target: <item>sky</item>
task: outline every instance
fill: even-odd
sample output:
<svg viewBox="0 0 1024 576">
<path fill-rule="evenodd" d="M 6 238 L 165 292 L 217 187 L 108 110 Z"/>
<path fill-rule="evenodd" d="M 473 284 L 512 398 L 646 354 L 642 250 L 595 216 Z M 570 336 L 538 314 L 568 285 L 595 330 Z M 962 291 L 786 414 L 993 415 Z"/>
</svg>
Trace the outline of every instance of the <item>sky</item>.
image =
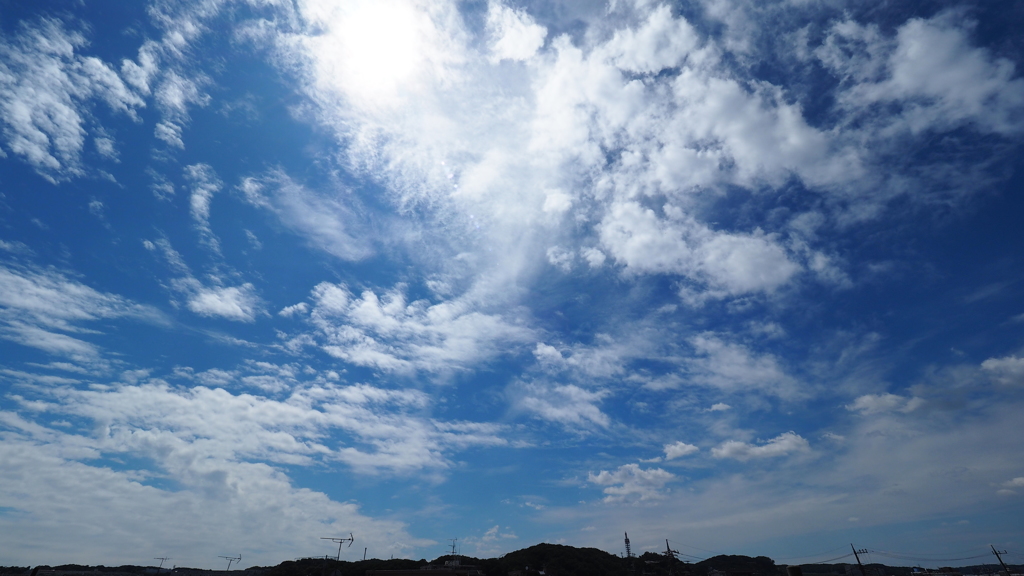
<svg viewBox="0 0 1024 576">
<path fill-rule="evenodd" d="M 355 537 L 340 558 L 437 558 L 455 539 L 462 554 L 489 558 L 546 541 L 622 553 L 625 531 L 635 552 L 662 550 L 666 539 L 690 561 L 719 554 L 767 555 L 784 564 L 836 558 L 853 544 L 878 563 L 936 565 L 993 563 L 989 543 L 1024 563 L 1024 226 L 1024 36 L 1024 4 L 1015 1 L 657 0 L 261 0 L 1 1 L 0 6 L 0 534 L 0 565 L 147 563 L 221 569 L 224 556 L 242 555 L 241 568 L 338 552 L 324 537 Z"/>
</svg>

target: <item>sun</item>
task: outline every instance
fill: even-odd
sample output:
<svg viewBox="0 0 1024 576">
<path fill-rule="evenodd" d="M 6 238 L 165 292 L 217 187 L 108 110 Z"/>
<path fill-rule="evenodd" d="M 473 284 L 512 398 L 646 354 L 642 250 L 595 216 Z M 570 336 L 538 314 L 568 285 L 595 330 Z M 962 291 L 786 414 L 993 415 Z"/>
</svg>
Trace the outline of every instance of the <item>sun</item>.
<svg viewBox="0 0 1024 576">
<path fill-rule="evenodd" d="M 332 89 L 342 92 L 351 100 L 363 105 L 381 105 L 393 100 L 413 88 L 418 74 L 423 71 L 429 51 L 429 40 L 436 32 L 428 14 L 419 10 L 414 3 L 404 0 L 357 0 L 352 2 L 321 2 L 310 8 L 311 21 L 321 27 L 323 33 L 309 39 L 309 49 L 318 66 L 318 80 L 329 84 Z"/>
</svg>

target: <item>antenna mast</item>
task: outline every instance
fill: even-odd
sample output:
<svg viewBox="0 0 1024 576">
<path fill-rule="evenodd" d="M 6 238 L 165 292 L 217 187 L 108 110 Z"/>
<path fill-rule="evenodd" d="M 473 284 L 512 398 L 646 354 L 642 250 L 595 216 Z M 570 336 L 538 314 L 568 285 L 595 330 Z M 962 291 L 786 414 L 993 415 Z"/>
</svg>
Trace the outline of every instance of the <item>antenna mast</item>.
<svg viewBox="0 0 1024 576">
<path fill-rule="evenodd" d="M 452 542 L 451 547 L 451 551 L 452 559 L 449 561 L 451 566 L 457 566 L 461 563 L 458 558 L 457 547 L 457 537 L 452 539 L 448 539 Z M 449 564 L 447 561 L 445 565 Z"/>
<path fill-rule="evenodd" d="M 225 556 L 218 556 L 224 559 L 227 559 L 228 561 L 227 571 L 230 571 L 231 565 L 232 563 L 241 561 L 241 555 L 240 553 L 237 557 Z"/>
<path fill-rule="evenodd" d="M 167 560 L 172 559 L 168 557 L 157 557 L 153 559 L 157 559 L 161 561 L 159 566 L 158 567 L 158 571 L 162 568 L 162 564 Z"/>
<path fill-rule="evenodd" d="M 629 563 L 629 572 L 632 576 L 635 572 L 635 562 L 633 559 L 634 557 L 631 551 L 630 542 L 628 537 L 628 533 L 624 533 L 625 537 L 625 541 L 626 557 Z"/>
<path fill-rule="evenodd" d="M 348 542 L 350 548 L 354 540 L 354 536 L 350 531 L 350 538 L 321 537 L 321 539 L 326 539 L 339 544 L 336 560 L 340 562 L 340 554 L 343 542 Z M 365 556 L 365 550 L 364 553 Z"/>
</svg>

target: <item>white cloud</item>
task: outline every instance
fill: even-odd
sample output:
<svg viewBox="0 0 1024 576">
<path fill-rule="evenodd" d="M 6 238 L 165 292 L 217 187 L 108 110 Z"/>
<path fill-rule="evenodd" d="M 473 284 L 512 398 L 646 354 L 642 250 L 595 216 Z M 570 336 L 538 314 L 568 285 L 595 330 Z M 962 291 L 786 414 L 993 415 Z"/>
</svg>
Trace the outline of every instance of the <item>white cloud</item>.
<svg viewBox="0 0 1024 576">
<path fill-rule="evenodd" d="M 381 460 L 359 470 L 374 472 L 376 463 L 391 471 L 416 470 L 420 465 L 445 466 L 441 452 L 485 440 L 483 431 L 461 423 L 425 423 L 413 415 L 387 416 L 390 409 L 420 406 L 416 393 L 393 392 L 365 387 L 338 388 L 314 386 L 293 393 L 286 402 L 201 387 L 179 391 L 159 382 L 91 391 L 55 387 L 44 401 L 25 403 L 26 412 L 70 415 L 94 421 L 98 426 L 48 428 L 22 418 L 12 412 L 0 412 L 4 440 L 0 445 L 0 506 L 44 519 L 12 533 L 10 514 L 0 519 L 6 533 L 26 546 L 40 533 L 79 535 L 71 547 L 82 561 L 100 562 L 117 556 L 126 541 L 142 547 L 155 540 L 187 562 L 203 565 L 226 545 L 252 549 L 251 561 L 273 563 L 282 554 L 320 536 L 323 530 L 361 530 L 363 542 L 400 553 L 403 546 L 427 544 L 408 535 L 402 523 L 375 520 L 362 514 L 356 504 L 334 502 L 321 493 L 293 486 L 290 478 L 272 465 L 308 465 L 312 460 L 344 456 L 341 450 L 325 444 L 324 431 L 339 427 L 372 444 L 380 438 Z M 127 455 L 155 462 L 155 469 L 117 468 L 89 463 L 100 455 L 117 458 Z M 251 530 L 254 519 L 272 514 L 281 525 L 272 530 Z M 86 528 L 86 523 L 109 520 L 111 528 L 102 535 Z M 76 510 L 82 512 L 51 523 L 45 519 L 63 516 L 58 510 Z M 199 527 L 192 520 L 198 515 L 210 518 Z M 158 487 L 169 479 L 174 489 Z M 112 490 L 120 496 L 110 500 Z"/>
<path fill-rule="evenodd" d="M 262 309 L 261 302 L 253 285 L 248 282 L 239 286 L 225 287 L 205 287 L 197 285 L 191 287 L 192 292 L 186 304 L 190 310 L 202 316 L 216 316 L 236 321 L 249 322 L 254 321 L 256 316 Z"/>
<path fill-rule="evenodd" d="M 611 423 L 609 417 L 601 411 L 599 404 L 609 394 L 605 391 L 591 392 L 573 384 L 559 385 L 534 382 L 513 386 L 509 390 L 510 401 L 515 409 L 530 413 L 541 419 L 560 424 L 571 429 L 599 427 L 608 427 Z"/>
<path fill-rule="evenodd" d="M 56 20 L 43 20 L 35 24 L 24 23 L 14 38 L 0 38 L 0 123 L 4 143 L 9 150 L 25 159 L 38 173 L 53 183 L 85 173 L 80 158 L 90 128 L 101 137 L 95 142 L 100 152 L 114 150 L 102 142 L 104 132 L 97 126 L 90 112 L 95 98 L 103 101 L 113 110 L 136 120 L 136 110 L 145 106 L 145 102 L 125 84 L 114 69 L 100 59 L 79 54 L 87 43 L 83 34 L 68 31 Z"/>
<path fill-rule="evenodd" d="M 756 354 L 743 345 L 726 341 L 719 335 L 712 333 L 704 333 L 690 338 L 690 343 L 698 354 L 687 362 L 692 382 L 718 388 L 726 392 L 747 394 L 756 392 L 787 399 L 799 397 L 804 393 L 799 382 L 787 374 L 775 356 L 770 354 Z"/>
<path fill-rule="evenodd" d="M 152 180 L 150 188 L 156 198 L 160 200 L 170 200 L 175 194 L 175 187 L 167 178 L 151 169 L 147 169 L 146 173 Z"/>
<path fill-rule="evenodd" d="M 1017 477 L 1005 482 L 1001 485 L 1006 488 L 1024 488 L 1024 477 Z"/>
<path fill-rule="evenodd" d="M 239 188 L 250 204 L 270 210 L 278 216 L 282 223 L 297 233 L 306 237 L 312 246 L 345 260 L 361 260 L 373 254 L 372 246 L 368 239 L 369 232 L 357 214 L 356 208 L 345 201 L 356 202 L 353 194 L 343 194 L 341 190 L 333 190 L 333 195 L 319 194 L 301 185 L 281 171 L 272 171 L 261 178 L 244 178 Z"/>
<path fill-rule="evenodd" d="M 165 142 L 168 146 L 181 149 L 185 148 L 182 138 L 182 129 L 179 125 L 169 122 L 164 121 L 157 124 L 154 129 L 154 136 L 158 139 Z"/>
<path fill-rule="evenodd" d="M 602 251 L 596 248 L 591 247 L 581 249 L 580 254 L 587 262 L 591 268 L 600 268 L 606 262 L 606 256 Z"/>
<path fill-rule="evenodd" d="M 1018 133 L 1024 126 L 1024 80 L 1015 77 L 1014 64 L 1009 60 L 993 57 L 988 50 L 971 46 L 964 24 L 964 15 L 957 11 L 946 11 L 928 20 L 915 18 L 900 26 L 894 39 L 883 38 L 875 26 L 864 26 L 848 21 L 835 24 L 825 44 L 817 52 L 823 63 L 855 82 L 841 98 L 843 105 L 867 110 L 876 103 L 899 102 L 904 104 L 904 111 L 898 116 L 901 128 L 915 132 L 949 128 L 968 123 L 983 131 L 1003 134 Z"/>
<path fill-rule="evenodd" d="M 506 6 L 498 0 L 491 0 L 489 4 L 486 23 L 488 32 L 491 37 L 489 48 L 491 52 L 490 59 L 491 63 L 497 63 L 503 60 L 525 60 L 533 56 L 542 45 L 547 34 L 546 28 L 537 24 L 529 14 Z"/>
<path fill-rule="evenodd" d="M 681 274 L 696 282 L 707 284 L 708 288 L 723 295 L 739 295 L 752 292 L 771 291 L 787 283 L 801 268 L 789 259 L 784 249 L 773 242 L 772 238 L 760 233 L 745 235 L 715 232 L 689 218 L 669 219 L 660 218 L 650 209 L 642 208 L 637 202 L 615 204 L 599 226 L 602 244 L 608 252 L 631 271 L 645 273 L 664 273 Z M 675 213 L 682 216 L 676 208 Z"/>
<path fill-rule="evenodd" d="M 770 458 L 783 456 L 797 452 L 809 452 L 810 446 L 806 439 L 793 432 L 787 432 L 760 444 L 751 444 L 734 440 L 725 442 L 719 446 L 712 449 L 712 456 L 716 458 L 730 458 L 742 461 L 746 461 L 751 459 Z"/>
<path fill-rule="evenodd" d="M 903 413 L 908 413 L 913 411 L 920 407 L 924 403 L 923 399 L 916 397 L 905 397 L 887 393 L 879 395 L 864 395 L 855 399 L 853 403 L 846 406 L 848 410 L 859 412 L 866 415 L 897 411 Z"/>
<path fill-rule="evenodd" d="M 164 322 L 162 315 L 153 308 L 135 303 L 117 295 L 101 292 L 74 280 L 55 270 L 0 265 L 0 337 L 54 354 L 67 356 L 80 361 L 96 362 L 99 357 L 99 347 L 84 340 L 84 335 L 96 333 L 84 327 L 84 323 L 113 318 L 132 318 L 152 322 Z"/>
<path fill-rule="evenodd" d="M 664 446 L 665 460 L 670 460 L 690 455 L 699 452 L 699 448 L 697 446 L 680 441 L 678 441 Z"/>
<path fill-rule="evenodd" d="M 263 302 L 253 284 L 249 283 L 233 286 L 224 286 L 224 279 L 215 273 L 208 276 L 214 285 L 206 285 L 194 276 L 182 257 L 171 245 L 167 238 L 160 238 L 153 242 L 144 240 L 144 246 L 152 252 L 158 248 L 177 277 L 170 280 L 170 287 L 177 293 L 185 298 L 185 304 L 188 309 L 197 314 L 209 317 L 220 317 L 230 320 L 244 322 L 253 322 L 257 316 L 264 313 Z M 210 237 L 216 241 L 211 231 Z"/>
<path fill-rule="evenodd" d="M 278 313 L 281 316 L 290 318 L 296 315 L 303 315 L 308 312 L 309 308 L 308 304 L 304 302 L 302 302 L 288 306 L 280 310 Z"/>
<path fill-rule="evenodd" d="M 784 236 L 794 229 L 722 228 L 701 219 L 705 198 L 739 185 L 756 195 L 796 179 L 826 200 L 820 208 L 827 218 L 868 218 L 880 215 L 885 198 L 907 192 L 906 182 L 924 176 L 900 172 L 869 144 L 889 141 L 885 125 L 860 121 L 861 109 L 839 107 L 834 125 L 817 128 L 807 122 L 798 95 L 762 81 L 752 82 L 728 63 L 728 51 L 743 49 L 733 38 L 702 37 L 685 18 L 673 16 L 670 7 L 653 3 L 617 4 L 614 19 L 587 19 L 588 32 L 577 37 L 557 36 L 541 46 L 542 29 L 526 11 L 491 1 L 483 37 L 467 27 L 454 2 L 356 2 L 344 5 L 308 0 L 297 5 L 310 30 L 295 26 L 291 19 L 276 32 L 265 22 L 249 36 L 274 45 L 278 63 L 293 73 L 314 103 L 312 118 L 335 132 L 344 147 L 346 165 L 385 186 L 389 200 L 402 210 L 414 207 L 441 221 L 454 250 L 493 264 L 496 257 L 512 276 L 530 271 L 527 263 L 557 244 L 550 261 L 566 269 L 575 253 L 597 268 L 605 257 L 630 273 L 678 276 L 685 280 L 682 296 L 692 303 L 775 292 L 803 277 L 841 288 L 851 283 L 839 257 L 809 241 L 805 247 Z M 910 57 L 914 42 L 953 47 L 965 56 L 942 59 L 962 71 L 974 63 L 985 90 L 947 94 L 924 81 L 904 90 L 936 130 L 950 127 L 942 118 L 949 106 L 995 98 L 1004 111 L 1015 111 L 1015 85 L 1002 62 L 970 46 L 964 34 L 937 20 L 906 23 L 894 39 L 837 25 L 818 58 L 840 74 L 852 74 L 853 67 L 829 51 L 843 32 L 857 36 L 880 64 L 841 86 L 841 94 L 854 94 L 854 83 L 879 83 L 892 76 L 889 69 Z M 733 5 L 728 25 L 753 32 L 754 8 L 744 3 Z M 998 133 L 1007 122 L 985 121 L 976 125 Z M 293 229 L 318 230 L 316 224 L 296 222 Z M 526 58 L 511 67 L 506 58 Z M 321 244 L 350 246 L 346 240 Z M 349 222 L 338 218 L 347 236 Z"/>
<path fill-rule="evenodd" d="M 219 240 L 210 227 L 210 207 L 213 195 L 221 189 L 222 185 L 212 168 L 206 164 L 195 164 L 184 167 L 184 175 L 191 185 L 190 204 L 190 212 L 203 242 L 215 252 L 220 252 Z"/>
<path fill-rule="evenodd" d="M 635 499 L 640 501 L 664 498 L 662 491 L 666 483 L 674 480 L 676 476 L 660 468 L 643 469 L 637 464 L 626 464 L 611 472 L 603 470 L 596 474 L 588 473 L 588 482 L 600 486 L 604 486 L 605 502 L 616 502 Z"/>
<path fill-rule="evenodd" d="M 726 411 L 732 408 L 731 406 L 725 403 L 715 403 L 707 410 L 711 412 L 722 411 Z"/>
<path fill-rule="evenodd" d="M 990 373 L 999 383 L 1010 385 L 1024 383 L 1024 358 L 1013 355 L 997 358 L 989 358 L 982 362 L 981 367 L 984 371 Z"/>
<path fill-rule="evenodd" d="M 392 372 L 410 372 L 420 370 L 441 374 L 459 371 L 492 359 L 532 339 L 532 331 L 523 326 L 520 320 L 506 311 L 506 315 L 478 311 L 479 304 L 466 297 L 431 304 L 427 300 L 407 301 L 404 286 L 400 285 L 378 297 L 374 291 L 366 290 L 357 297 L 344 285 L 321 283 L 312 290 L 313 306 L 309 316 L 322 349 L 329 354 L 355 364 Z"/>
</svg>

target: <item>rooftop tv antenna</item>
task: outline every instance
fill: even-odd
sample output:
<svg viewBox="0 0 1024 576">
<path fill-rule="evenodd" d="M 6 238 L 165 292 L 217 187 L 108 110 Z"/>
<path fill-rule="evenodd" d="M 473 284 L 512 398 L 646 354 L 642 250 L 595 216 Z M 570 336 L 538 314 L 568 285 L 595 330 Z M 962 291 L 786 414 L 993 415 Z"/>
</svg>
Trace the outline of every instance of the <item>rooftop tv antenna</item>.
<svg viewBox="0 0 1024 576">
<path fill-rule="evenodd" d="M 457 538 L 452 539 L 448 539 L 452 542 L 451 547 L 451 553 L 452 559 L 445 562 L 445 565 L 452 566 L 460 566 L 460 561 L 458 557 L 457 542 Z"/>
<path fill-rule="evenodd" d="M 331 540 L 331 541 L 339 544 L 338 552 L 336 558 L 337 561 L 340 561 L 340 554 L 342 546 L 344 542 L 348 542 L 350 548 L 354 541 L 354 536 L 350 531 L 350 538 L 321 537 L 321 539 Z"/>
<path fill-rule="evenodd" d="M 158 571 L 162 568 L 162 564 L 167 560 L 172 559 L 168 557 L 157 557 L 153 559 L 157 559 L 161 561 L 159 566 L 158 567 Z"/>
<path fill-rule="evenodd" d="M 232 563 L 241 561 L 241 555 L 240 553 L 237 557 L 225 556 L 218 556 L 224 559 L 227 559 L 228 561 L 227 571 L 230 571 L 231 565 Z"/>
</svg>

